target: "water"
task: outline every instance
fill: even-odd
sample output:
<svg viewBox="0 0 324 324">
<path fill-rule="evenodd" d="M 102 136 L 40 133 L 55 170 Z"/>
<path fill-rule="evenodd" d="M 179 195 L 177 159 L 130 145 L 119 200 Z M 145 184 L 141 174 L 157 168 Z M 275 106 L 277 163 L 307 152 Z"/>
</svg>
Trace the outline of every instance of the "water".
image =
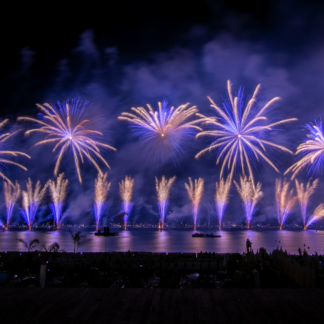
<svg viewBox="0 0 324 324">
<path fill-rule="evenodd" d="M 126 231 L 119 229 L 119 236 L 115 237 L 97 237 L 93 235 L 94 231 L 88 230 L 84 230 L 84 234 L 92 238 L 92 242 L 80 248 L 79 251 L 84 252 L 126 251 L 173 252 L 205 252 L 228 253 L 238 252 L 241 253 L 245 250 L 245 244 L 248 237 L 252 243 L 252 247 L 255 251 L 261 247 L 266 248 L 268 252 L 281 247 L 294 255 L 298 253 L 298 248 L 305 249 L 311 254 L 315 253 L 324 254 L 324 231 L 317 231 L 310 230 L 306 231 L 266 230 L 261 231 L 249 230 L 240 230 L 216 231 L 223 237 L 219 238 L 191 238 L 193 230 L 181 229 L 170 229 L 163 231 L 159 231 L 156 229 L 131 229 Z M 65 230 L 55 231 L 14 231 L 0 232 L 0 251 L 25 251 L 23 245 L 17 241 L 17 237 L 28 241 L 38 238 L 41 244 L 36 248 L 40 250 L 42 245 L 48 246 L 54 242 L 59 242 L 60 248 L 68 252 L 73 252 L 73 244 L 71 238 L 70 233 Z M 212 231 L 207 229 L 200 232 L 210 233 Z"/>
</svg>

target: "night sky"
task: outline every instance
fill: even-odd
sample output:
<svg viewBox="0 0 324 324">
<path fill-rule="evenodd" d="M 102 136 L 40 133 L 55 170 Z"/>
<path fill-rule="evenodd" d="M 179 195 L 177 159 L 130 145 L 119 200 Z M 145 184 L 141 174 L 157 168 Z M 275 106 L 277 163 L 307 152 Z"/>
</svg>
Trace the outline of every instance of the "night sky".
<svg viewBox="0 0 324 324">
<path fill-rule="evenodd" d="M 171 195 L 169 219 L 181 219 L 192 222 L 191 209 L 184 186 L 189 176 L 205 178 L 205 191 L 200 214 L 203 223 L 208 215 L 215 216 L 213 197 L 220 170 L 215 153 L 207 154 L 198 160 L 194 159 L 195 154 L 207 145 L 206 139 L 192 140 L 186 149 L 186 156 L 179 158 L 179 165 L 175 165 L 171 159 L 161 164 L 145 163 L 140 143 L 132 134 L 128 124 L 117 119 L 121 112 L 149 103 L 157 108 L 157 102 L 167 98 L 170 104 L 176 106 L 189 102 L 205 114 L 211 113 L 207 94 L 220 106 L 226 93 L 226 81 L 232 80 L 234 93 L 243 85 L 246 95 L 253 92 L 259 82 L 265 102 L 277 96 L 282 98 L 273 111 L 273 117 L 282 119 L 296 117 L 298 121 L 282 127 L 282 131 L 272 133 L 272 140 L 293 150 L 305 137 L 304 125 L 322 116 L 324 94 L 322 81 L 324 77 L 324 4 L 319 1 L 206 1 L 122 1 L 97 5 L 90 3 L 83 7 L 64 8 L 55 3 L 46 3 L 39 7 L 32 8 L 29 3 L 8 5 L 3 9 L 1 22 L 2 60 L 0 79 L 2 92 L 1 118 L 9 118 L 11 123 L 7 129 L 28 128 L 31 124 L 15 122 L 18 116 L 37 116 L 36 103 L 64 101 L 68 98 L 82 98 L 97 105 L 96 113 L 101 119 L 101 128 L 117 151 L 104 155 L 111 167 L 108 176 L 112 184 L 105 216 L 113 217 L 121 211 L 118 184 L 127 174 L 135 177 L 134 208 L 129 221 L 158 223 L 158 215 L 154 180 L 155 176 L 178 176 Z M 69 195 L 65 207 L 70 222 L 93 223 L 93 191 L 96 169 L 87 163 L 82 167 L 83 185 L 79 185 L 71 156 L 66 154 L 60 170 L 65 172 L 70 182 Z M 37 134 L 26 138 L 22 131 L 11 143 L 13 148 L 31 154 L 32 160 L 18 159 L 28 168 L 27 172 L 12 166 L 6 173 L 12 181 L 17 179 L 24 190 L 26 178 L 31 177 L 34 182 L 39 179 L 44 183 L 53 176 L 56 155 L 52 153 L 51 146 L 30 148 L 39 138 Z M 259 205 L 254 220 L 276 222 L 274 198 L 274 181 L 279 175 L 272 169 L 261 164 L 255 172 L 255 180 L 262 181 L 264 195 Z M 229 204 L 223 220 L 244 220 L 241 203 L 233 185 Z M 276 165 L 282 174 L 296 159 L 285 153 L 275 153 Z M 309 206 L 309 214 L 323 199 L 324 184 L 322 180 Z M 46 217 L 51 213 L 45 201 L 38 217 Z M 297 205 L 290 221 L 296 220 L 301 224 L 301 216 Z M 13 217 L 16 222 L 21 220 L 17 209 Z M 299 180 L 307 181 L 302 173 Z M 4 203 L 1 197 L 2 209 L 4 213 Z"/>
</svg>

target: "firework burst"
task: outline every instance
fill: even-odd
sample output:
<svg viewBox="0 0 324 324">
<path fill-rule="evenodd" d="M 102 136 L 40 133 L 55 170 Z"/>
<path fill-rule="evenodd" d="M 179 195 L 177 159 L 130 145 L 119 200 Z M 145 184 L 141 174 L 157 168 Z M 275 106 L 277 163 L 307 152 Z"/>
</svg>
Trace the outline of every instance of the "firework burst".
<svg viewBox="0 0 324 324">
<path fill-rule="evenodd" d="M 50 208 L 54 217 L 57 229 L 59 230 L 62 219 L 62 213 L 63 203 L 66 197 L 67 193 L 67 188 L 69 181 L 66 179 L 64 179 L 64 173 L 62 173 L 57 177 L 56 181 L 54 180 L 49 180 L 47 186 L 48 184 L 52 200 L 53 203 L 49 205 Z"/>
<path fill-rule="evenodd" d="M 12 133 L 6 133 L 0 134 L 0 177 L 2 178 L 8 182 L 13 186 L 12 182 L 5 176 L 6 165 L 8 164 L 17 166 L 26 171 L 27 169 L 22 165 L 16 162 L 12 161 L 5 157 L 12 157 L 23 156 L 29 158 L 30 158 L 30 156 L 24 153 L 17 151 L 15 151 L 7 150 L 7 143 L 6 143 L 8 139 L 19 132 L 19 130 Z M 0 122 L 0 130 L 3 129 L 8 122 L 9 120 L 7 119 Z"/>
<path fill-rule="evenodd" d="M 175 176 L 169 179 L 166 179 L 163 175 L 160 182 L 157 177 L 155 179 L 157 196 L 158 200 L 158 204 L 160 216 L 160 223 L 159 225 L 163 230 L 164 226 L 165 217 L 167 210 L 167 209 L 169 202 L 169 197 L 171 188 L 174 183 L 176 178 Z"/>
<path fill-rule="evenodd" d="M 112 184 L 107 182 L 108 173 L 102 174 L 98 173 L 98 175 L 95 181 L 95 196 L 94 209 L 96 225 L 96 229 L 98 232 L 100 220 L 103 213 L 105 207 L 108 194 L 111 185 Z"/>
<path fill-rule="evenodd" d="M 134 184 L 134 180 L 130 176 L 126 176 L 124 181 L 123 179 L 119 184 L 119 188 L 120 194 L 122 201 L 122 210 L 124 213 L 124 226 L 125 230 L 127 228 L 127 224 L 128 218 L 132 208 L 132 201 L 131 203 L 132 197 Z"/>
<path fill-rule="evenodd" d="M 296 184 L 297 198 L 299 202 L 300 207 L 303 221 L 304 229 L 306 229 L 307 219 L 307 209 L 310 197 L 314 192 L 316 188 L 318 183 L 318 179 L 317 179 L 312 182 L 310 178 L 306 186 L 302 183 L 299 183 L 297 179 L 295 181 Z"/>
<path fill-rule="evenodd" d="M 240 180 L 240 184 L 239 184 L 234 181 L 236 187 L 240 195 L 243 202 L 243 206 L 245 213 L 247 223 L 247 227 L 249 230 L 250 223 L 252 219 L 255 209 L 257 203 L 259 202 L 263 195 L 261 188 L 262 187 L 260 181 L 254 188 L 251 178 L 249 179 L 246 177 L 242 177 L 241 175 Z"/>
<path fill-rule="evenodd" d="M 6 182 L 4 182 L 3 187 L 4 194 L 6 207 L 7 217 L 6 225 L 6 229 L 10 228 L 9 227 L 10 220 L 13 212 L 14 207 L 20 196 L 21 192 L 20 186 L 16 180 L 16 182 L 14 186 L 13 186 Z"/>
<path fill-rule="evenodd" d="M 217 213 L 219 222 L 219 229 L 221 229 L 222 222 L 223 216 L 229 200 L 229 195 L 231 184 L 231 179 L 229 176 L 226 181 L 222 177 L 219 182 L 220 183 L 216 183 L 215 205 Z"/>
<path fill-rule="evenodd" d="M 103 134 L 94 128 L 94 119 L 92 115 L 91 106 L 88 102 L 77 99 L 77 100 L 66 101 L 62 103 L 57 103 L 57 106 L 47 103 L 42 105 L 36 104 L 41 111 L 38 119 L 27 117 L 19 117 L 18 120 L 23 121 L 30 121 L 35 123 L 41 127 L 29 130 L 24 134 L 28 135 L 34 132 L 39 132 L 47 135 L 45 139 L 37 143 L 35 146 L 47 144 L 55 144 L 53 151 L 59 150 L 58 156 L 55 164 L 54 175 L 57 176 L 62 159 L 65 152 L 69 148 L 72 153 L 78 177 L 80 184 L 82 182 L 80 166 L 80 162 L 84 163 L 85 158 L 93 164 L 100 174 L 103 174 L 96 160 L 100 161 L 109 168 L 107 161 L 102 157 L 102 151 L 107 149 L 117 151 L 113 147 L 98 140 Z"/>
<path fill-rule="evenodd" d="M 187 191 L 190 200 L 191 200 L 192 204 L 192 208 L 194 223 L 194 230 L 196 230 L 197 219 L 200 207 L 200 204 L 204 189 L 204 180 L 201 178 L 197 179 L 193 182 L 191 178 L 189 176 L 189 184 L 185 183 L 185 187 Z"/>
<path fill-rule="evenodd" d="M 158 110 L 154 111 L 151 105 L 147 104 L 147 109 L 143 107 L 131 108 L 133 113 L 124 112 L 117 118 L 131 123 L 135 134 L 139 138 L 145 146 L 143 153 L 145 155 L 150 152 L 153 154 L 156 161 L 163 160 L 170 154 L 175 164 L 178 163 L 177 155 L 182 156 L 184 153 L 183 146 L 187 145 L 188 139 L 194 137 L 197 131 L 201 131 L 203 129 L 195 125 L 200 121 L 198 120 L 188 121 L 189 118 L 195 115 L 198 111 L 195 106 L 189 107 L 189 103 L 179 106 L 178 108 L 168 107 L 168 102 L 166 100 L 158 103 Z"/>
<path fill-rule="evenodd" d="M 259 110 L 259 104 L 260 100 L 257 97 L 260 85 L 257 86 L 252 96 L 244 107 L 245 101 L 242 88 L 239 89 L 237 96 L 233 98 L 230 80 L 227 84 L 228 95 L 228 99 L 223 101 L 223 109 L 217 106 L 212 99 L 208 97 L 212 107 L 215 109 L 218 116 L 210 117 L 198 114 L 202 123 L 211 129 L 197 133 L 196 137 L 207 136 L 213 137 L 212 143 L 196 155 L 196 159 L 206 152 L 217 151 L 217 156 L 216 165 L 222 161 L 222 165 L 220 175 L 221 179 L 225 170 L 228 169 L 232 178 L 235 166 L 239 165 L 242 171 L 243 176 L 248 175 L 251 179 L 254 187 L 254 181 L 251 163 L 255 165 L 260 162 L 265 162 L 279 172 L 269 156 L 267 148 L 286 152 L 293 154 L 292 152 L 283 146 L 278 145 L 267 139 L 271 130 L 275 130 L 277 125 L 297 120 L 296 118 L 282 120 L 272 123 L 268 121 L 266 114 L 273 103 L 277 102 L 279 98 L 274 98 L 268 102 Z"/>
<path fill-rule="evenodd" d="M 307 139 L 297 147 L 296 155 L 301 156 L 301 159 L 290 167 L 284 174 L 291 172 L 293 173 L 291 179 L 294 179 L 295 177 L 301 170 L 306 168 L 306 173 L 313 176 L 321 173 L 323 167 L 324 157 L 324 136 L 322 120 L 318 121 L 315 121 L 315 123 L 310 123 L 306 125 L 306 129 L 310 132 L 307 136 Z"/>
<path fill-rule="evenodd" d="M 316 208 L 313 213 L 308 219 L 306 225 L 304 229 L 308 229 L 306 228 L 315 222 L 323 218 L 324 216 L 324 205 L 323 203 L 316 207 Z"/>
<path fill-rule="evenodd" d="M 27 183 L 26 181 L 26 186 L 27 190 L 26 191 L 22 191 L 22 203 L 23 209 L 21 212 L 21 214 L 28 226 L 30 231 L 32 228 L 32 226 L 37 212 L 40 204 L 43 199 L 46 192 L 47 187 L 47 183 L 42 189 L 40 181 L 37 181 L 34 191 L 33 188 L 32 182 L 30 178 L 29 177 Z"/>
<path fill-rule="evenodd" d="M 296 200 L 296 198 L 293 193 L 293 189 L 289 190 L 290 183 L 286 180 L 282 181 L 281 179 L 276 179 L 275 192 L 276 205 L 277 209 L 277 213 L 279 225 L 279 228 L 281 231 L 284 224 L 288 217 L 291 213 Z"/>
</svg>

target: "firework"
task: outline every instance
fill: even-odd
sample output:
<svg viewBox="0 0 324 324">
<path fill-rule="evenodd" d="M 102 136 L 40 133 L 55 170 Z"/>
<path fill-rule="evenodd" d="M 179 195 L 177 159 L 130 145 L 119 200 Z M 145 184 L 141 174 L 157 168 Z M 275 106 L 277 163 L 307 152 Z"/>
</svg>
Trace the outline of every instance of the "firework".
<svg viewBox="0 0 324 324">
<path fill-rule="evenodd" d="M 185 183 L 185 187 L 188 193 L 189 199 L 191 200 L 192 204 L 192 208 L 194 223 L 194 230 L 196 230 L 196 226 L 198 214 L 199 213 L 200 203 L 204 189 L 204 180 L 201 178 L 197 179 L 193 182 L 191 178 L 189 176 L 189 184 Z"/>
<path fill-rule="evenodd" d="M 168 102 L 166 100 L 158 103 L 158 110 L 154 111 L 151 105 L 147 104 L 147 109 L 143 107 L 131 108 L 133 113 L 124 112 L 117 118 L 120 120 L 124 120 L 131 123 L 135 135 L 140 138 L 145 147 L 143 154 L 150 152 L 152 153 L 157 161 L 161 159 L 164 160 L 167 154 L 170 154 L 174 162 L 178 164 L 177 155 L 183 155 L 184 153 L 183 146 L 187 145 L 188 138 L 193 137 L 197 131 L 201 131 L 202 129 L 195 125 L 200 121 L 198 120 L 188 121 L 189 118 L 195 115 L 198 111 L 195 106 L 189 107 L 189 103 L 182 105 L 175 109 L 174 107 L 168 107 Z"/>
<path fill-rule="evenodd" d="M 86 158 L 93 164 L 100 174 L 103 174 L 96 160 L 100 161 L 109 168 L 107 161 L 102 157 L 102 150 L 108 149 L 111 150 L 116 150 L 115 148 L 98 140 L 103 134 L 97 130 L 93 129 L 95 127 L 94 123 L 93 112 L 91 112 L 91 106 L 87 101 L 83 101 L 79 100 L 66 101 L 62 103 L 57 103 L 57 106 L 47 103 L 42 105 L 36 104 L 41 111 L 38 119 L 26 117 L 19 117 L 18 120 L 34 122 L 41 127 L 26 131 L 26 135 L 36 132 L 46 134 L 46 137 L 35 145 L 54 144 L 53 152 L 59 150 L 58 156 L 55 164 L 54 175 L 57 176 L 62 159 L 65 152 L 69 148 L 73 155 L 75 166 L 80 184 L 82 182 L 80 166 L 80 160 L 83 164 Z"/>
<path fill-rule="evenodd" d="M 158 204 L 160 216 L 160 221 L 159 225 L 163 230 L 164 226 L 165 216 L 166 214 L 169 201 L 169 197 L 171 188 L 174 183 L 176 178 L 175 176 L 169 179 L 166 179 L 163 175 L 160 182 L 157 177 L 156 179 L 155 177 L 157 196 L 158 200 Z"/>
<path fill-rule="evenodd" d="M 16 182 L 14 186 L 13 186 L 6 182 L 4 182 L 3 188 L 5 199 L 5 200 L 7 215 L 6 230 L 7 228 L 8 230 L 10 221 L 13 211 L 15 205 L 20 196 L 21 192 L 20 186 L 16 180 Z"/>
<path fill-rule="evenodd" d="M 212 117 L 197 114 L 206 126 L 211 128 L 197 134 L 196 137 L 209 136 L 213 137 L 212 143 L 196 155 L 196 158 L 207 152 L 217 150 L 217 156 L 216 165 L 222 161 L 222 165 L 220 175 L 221 179 L 225 170 L 229 170 L 232 178 L 236 164 L 240 166 L 243 176 L 248 175 L 251 179 L 254 187 L 254 181 L 251 163 L 255 165 L 258 162 L 263 161 L 279 172 L 269 156 L 267 148 L 287 152 L 293 154 L 290 150 L 271 141 L 267 140 L 270 131 L 275 129 L 278 125 L 296 120 L 295 118 L 282 120 L 272 123 L 268 121 L 266 114 L 272 104 L 279 100 L 278 96 L 268 102 L 259 110 L 259 104 L 260 100 L 257 97 L 260 85 L 257 86 L 252 96 L 244 107 L 245 100 L 242 87 L 239 90 L 237 96 L 233 98 L 230 80 L 227 84 L 228 95 L 228 99 L 223 102 L 223 109 L 217 106 L 212 99 L 208 97 L 212 107 L 215 109 L 218 116 Z"/>
<path fill-rule="evenodd" d="M 294 197 L 293 193 L 293 189 L 289 190 L 290 183 L 284 179 L 283 183 L 281 179 L 276 179 L 275 194 L 276 203 L 279 226 L 280 230 L 282 230 L 282 228 L 285 222 L 292 211 L 292 209 L 295 203 L 296 197 Z"/>
<path fill-rule="evenodd" d="M 5 149 L 8 147 L 6 141 L 11 137 L 19 132 L 20 131 L 15 131 L 17 132 L 0 134 L 0 177 L 2 178 L 8 182 L 13 186 L 12 182 L 5 176 L 4 171 L 6 168 L 6 164 L 15 165 L 23 169 L 24 170 L 28 170 L 24 166 L 16 162 L 7 159 L 2 157 L 11 156 L 11 157 L 24 156 L 30 158 L 30 156 L 24 153 L 17 151 L 13 151 Z M 7 124 L 9 120 L 7 119 L 0 122 L 0 130 Z"/>
<path fill-rule="evenodd" d="M 219 222 L 219 229 L 221 229 L 221 227 L 223 216 L 229 200 L 229 195 L 231 184 L 231 179 L 229 176 L 226 181 L 222 177 L 219 182 L 220 183 L 216 183 L 215 205 L 217 213 Z"/>
<path fill-rule="evenodd" d="M 126 176 L 124 181 L 123 179 L 119 184 L 120 195 L 122 200 L 122 210 L 124 213 L 124 227 L 126 230 L 127 226 L 127 221 L 133 205 L 131 201 L 132 200 L 132 196 L 134 184 L 134 180 L 130 176 Z"/>
<path fill-rule="evenodd" d="M 95 181 L 95 198 L 94 209 L 96 224 L 96 230 L 98 231 L 99 227 L 100 219 L 103 213 L 105 207 L 108 194 L 111 184 L 112 183 L 108 183 L 107 179 L 108 175 L 107 173 L 103 174 L 98 173 L 97 179 Z"/>
<path fill-rule="evenodd" d="M 300 160 L 287 169 L 286 174 L 291 171 L 293 173 L 291 179 L 294 179 L 297 174 L 303 169 L 306 168 L 306 173 L 313 176 L 321 173 L 324 159 L 324 136 L 322 120 L 318 121 L 315 121 L 315 123 L 310 123 L 306 125 L 306 129 L 310 132 L 307 136 L 307 139 L 297 147 L 296 155 L 302 156 Z"/>
<path fill-rule="evenodd" d="M 307 217 L 307 208 L 309 201 L 311 195 L 313 194 L 318 183 L 318 179 L 317 179 L 312 182 L 310 178 L 305 188 L 304 183 L 299 183 L 296 179 L 295 182 L 296 184 L 297 198 L 299 202 L 300 207 L 303 221 L 304 229 L 306 229 Z"/>
<path fill-rule="evenodd" d="M 56 226 L 59 230 L 62 219 L 62 213 L 63 203 L 66 197 L 67 192 L 67 188 L 69 181 L 66 179 L 64 179 L 64 173 L 62 173 L 57 177 L 56 181 L 54 180 L 49 180 L 47 186 L 48 184 L 52 200 L 53 203 L 49 205 L 55 220 Z"/>
<path fill-rule="evenodd" d="M 256 205 L 259 201 L 262 198 L 263 194 L 261 190 L 261 183 L 257 183 L 257 184 L 254 188 L 251 178 L 244 177 L 240 177 L 240 185 L 234 181 L 235 184 L 243 202 L 243 207 L 244 209 L 247 222 L 247 227 L 249 230 L 250 223 L 252 219 L 255 209 Z"/>
<path fill-rule="evenodd" d="M 32 229 L 32 225 L 34 221 L 37 212 L 40 204 L 44 197 L 47 187 L 47 185 L 45 185 L 42 190 L 40 181 L 37 181 L 36 186 L 35 184 L 35 189 L 33 190 L 32 182 L 30 178 L 29 177 L 27 183 L 26 181 L 26 186 L 27 190 L 26 191 L 22 191 L 22 203 L 23 209 L 21 212 L 21 214 L 28 226 L 30 231 Z"/>
<path fill-rule="evenodd" d="M 312 224 L 317 221 L 323 218 L 324 216 L 324 204 L 322 203 L 314 210 L 313 215 L 311 215 L 308 219 L 305 227 L 303 228 L 305 229 Z"/>
</svg>

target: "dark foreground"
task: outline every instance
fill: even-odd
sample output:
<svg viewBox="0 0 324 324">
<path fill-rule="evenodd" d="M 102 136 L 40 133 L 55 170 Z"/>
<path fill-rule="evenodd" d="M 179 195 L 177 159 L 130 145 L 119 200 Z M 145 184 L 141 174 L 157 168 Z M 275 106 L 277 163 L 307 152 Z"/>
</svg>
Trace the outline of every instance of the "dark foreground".
<svg viewBox="0 0 324 324">
<path fill-rule="evenodd" d="M 105 289 L 95 288 L 57 288 L 35 288 L 31 289 L 15 288 L 0 288 L 1 323 L 133 323 L 164 323 L 168 324 L 213 323 L 321 323 L 324 297 L 324 291 L 316 289 L 200 289 L 193 290 L 185 289 L 151 289 L 131 288 L 127 289 L 109 288 Z"/>
</svg>

